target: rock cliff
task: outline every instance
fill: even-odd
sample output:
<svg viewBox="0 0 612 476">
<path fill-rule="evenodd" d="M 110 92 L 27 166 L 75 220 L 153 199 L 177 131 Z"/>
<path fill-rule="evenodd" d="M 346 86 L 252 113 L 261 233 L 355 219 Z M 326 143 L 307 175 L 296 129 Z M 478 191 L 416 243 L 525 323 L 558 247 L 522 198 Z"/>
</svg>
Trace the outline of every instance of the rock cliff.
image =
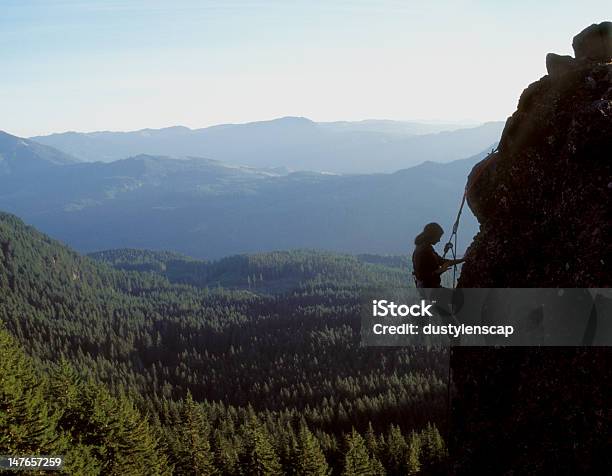
<svg viewBox="0 0 612 476">
<path fill-rule="evenodd" d="M 480 222 L 480 230 L 466 254 L 467 259 L 459 281 L 459 287 L 609 287 L 612 283 L 611 245 L 612 145 L 612 22 L 590 26 L 574 38 L 575 58 L 549 54 L 546 60 L 548 74 L 528 87 L 521 96 L 517 110 L 507 121 L 497 152 L 476 166 L 469 177 L 468 203 Z M 450 445 L 456 474 L 512 475 L 517 474 L 603 474 L 612 467 L 612 404 L 612 381 L 611 348 L 513 348 L 501 349 L 455 348 L 452 353 L 453 390 Z"/>
<path fill-rule="evenodd" d="M 529 86 L 521 95 L 517 110 L 507 121 L 496 154 L 477 165 L 471 175 L 468 203 L 480 222 L 480 231 L 468 251 L 459 282 L 459 287 L 603 287 L 612 285 L 611 237 L 612 169 L 612 23 L 608 22 L 588 28 L 574 38 L 576 58 L 548 55 L 547 64 L 549 74 Z"/>
</svg>

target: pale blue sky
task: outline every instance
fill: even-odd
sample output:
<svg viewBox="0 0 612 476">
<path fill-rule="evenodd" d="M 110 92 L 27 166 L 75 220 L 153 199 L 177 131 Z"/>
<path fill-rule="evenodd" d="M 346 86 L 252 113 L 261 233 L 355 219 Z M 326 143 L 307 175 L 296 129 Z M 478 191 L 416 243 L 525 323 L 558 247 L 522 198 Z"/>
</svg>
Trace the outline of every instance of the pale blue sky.
<svg viewBox="0 0 612 476">
<path fill-rule="evenodd" d="M 0 91 L 1 129 L 23 136 L 62 131 L 123 130 L 183 125 L 195 128 L 220 123 L 262 120 L 288 115 L 303 116 L 320 121 L 376 118 L 472 121 L 503 120 L 514 111 L 520 91 L 545 73 L 545 53 L 571 54 L 571 37 L 590 24 L 610 19 L 610 1 L 535 1 L 367 1 L 363 0 L 251 1 L 51 1 L 3 0 L 0 9 L 0 57 L 2 84 Z"/>
</svg>

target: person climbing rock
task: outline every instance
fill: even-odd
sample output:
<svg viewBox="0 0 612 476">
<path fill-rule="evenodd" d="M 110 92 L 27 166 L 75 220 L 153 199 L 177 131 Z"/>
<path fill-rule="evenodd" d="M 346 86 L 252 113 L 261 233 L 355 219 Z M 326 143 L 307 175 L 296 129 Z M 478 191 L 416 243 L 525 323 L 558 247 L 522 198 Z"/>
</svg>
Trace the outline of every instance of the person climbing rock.
<svg viewBox="0 0 612 476">
<path fill-rule="evenodd" d="M 414 240 L 415 248 L 412 256 L 413 270 L 413 274 L 415 277 L 416 286 L 420 288 L 437 288 L 441 287 L 441 274 L 454 265 L 463 263 L 466 259 L 446 259 L 437 254 L 433 246 L 439 242 L 444 232 L 441 226 L 437 223 L 433 222 L 426 225 L 423 230 Z"/>
</svg>

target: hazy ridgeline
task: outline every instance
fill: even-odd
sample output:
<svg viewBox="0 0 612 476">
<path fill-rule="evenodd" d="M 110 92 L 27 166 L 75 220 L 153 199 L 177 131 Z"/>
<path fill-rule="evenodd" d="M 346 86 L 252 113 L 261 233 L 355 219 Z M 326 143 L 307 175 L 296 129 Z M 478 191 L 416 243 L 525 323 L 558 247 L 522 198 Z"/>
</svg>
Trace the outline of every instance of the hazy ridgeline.
<svg viewBox="0 0 612 476">
<path fill-rule="evenodd" d="M 257 168 L 278 168 L 347 174 L 362 173 L 389 173 L 428 161 L 447 162 L 474 155 L 498 140 L 504 122 L 491 122 L 480 125 L 452 123 L 421 123 L 414 121 L 370 120 L 354 122 L 316 122 L 300 117 L 285 117 L 273 120 L 240 124 L 225 124 L 195 130 L 184 127 L 174 127 L 126 132 L 114 132 L 106 131 L 86 133 L 68 132 L 31 138 L 36 142 L 56 148 L 83 160 L 109 162 L 141 154 L 181 157 L 200 157 Z"/>
<path fill-rule="evenodd" d="M 109 163 L 78 163 L 58 164 L 56 158 L 59 151 L 41 146 L 34 150 L 29 141 L 5 135 L 0 168 L 0 209 L 17 215 L 44 232 L 82 252 L 116 248 L 141 248 L 176 251 L 192 256 L 211 259 L 241 253 L 253 253 L 283 249 L 312 248 L 351 253 L 404 254 L 411 250 L 414 237 L 428 221 L 437 221 L 450 231 L 469 171 L 484 153 L 445 164 L 429 162 L 388 174 L 352 175 L 333 175 L 317 172 L 290 172 L 279 169 L 264 169 L 235 166 L 207 159 L 178 159 L 142 155 Z M 478 229 L 475 220 L 466 208 L 459 236 L 459 248 L 464 249 Z M 27 160 L 22 159 L 25 152 L 31 153 Z"/>
</svg>

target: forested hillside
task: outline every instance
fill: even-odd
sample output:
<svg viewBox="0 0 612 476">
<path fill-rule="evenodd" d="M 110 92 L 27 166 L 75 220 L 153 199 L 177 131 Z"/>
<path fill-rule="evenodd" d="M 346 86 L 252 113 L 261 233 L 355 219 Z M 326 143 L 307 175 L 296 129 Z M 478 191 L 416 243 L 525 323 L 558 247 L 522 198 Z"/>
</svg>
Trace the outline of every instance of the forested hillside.
<svg viewBox="0 0 612 476">
<path fill-rule="evenodd" d="M 388 256 L 366 255 L 352 256 L 312 250 L 279 251 L 249 255 L 237 255 L 211 262 L 198 260 L 175 253 L 132 249 L 119 249 L 91 253 L 89 256 L 99 261 L 107 262 L 117 269 L 150 272 L 162 275 L 174 283 L 188 284 L 199 287 L 224 287 L 249 289 L 259 293 L 287 291 L 306 284 L 322 284 L 350 286 L 407 286 L 410 262 L 407 256 Z"/>
<path fill-rule="evenodd" d="M 72 474 L 328 474 L 407 474 L 434 474 L 442 472 L 446 453 L 441 435 L 445 430 L 447 355 L 442 351 L 418 349 L 359 348 L 359 297 L 367 287 L 409 285 L 408 271 L 389 266 L 402 261 L 394 257 L 352 257 L 311 252 L 275 253 L 203 263 L 176 255 L 119 251 L 96 256 L 114 264 L 144 271 L 125 271 L 81 256 L 27 226 L 12 215 L 0 214 L 0 317 L 7 331 L 2 333 L 2 371 L 0 379 L 0 453 L 65 454 Z M 167 263 L 184 266 L 169 273 Z M 42 427 L 46 436 L 34 438 Z M 23 357 L 22 344 L 32 359 Z"/>
</svg>

